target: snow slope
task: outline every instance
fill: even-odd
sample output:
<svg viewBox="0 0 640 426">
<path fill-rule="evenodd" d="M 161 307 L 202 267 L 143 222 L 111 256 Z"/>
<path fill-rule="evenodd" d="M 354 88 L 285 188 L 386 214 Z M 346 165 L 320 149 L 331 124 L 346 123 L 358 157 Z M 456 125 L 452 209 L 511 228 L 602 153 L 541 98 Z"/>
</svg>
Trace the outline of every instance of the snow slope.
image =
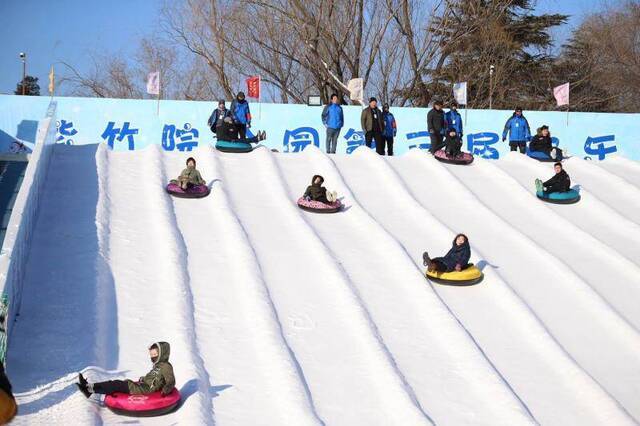
<svg viewBox="0 0 640 426">
<path fill-rule="evenodd" d="M 140 420 L 141 424 L 268 425 L 504 425 L 535 424 L 626 425 L 640 422 L 640 225 L 640 207 L 630 199 L 638 190 L 638 164 L 618 158 L 619 168 L 572 159 L 566 163 L 574 182 L 583 186 L 583 201 L 572 206 L 550 206 L 537 200 L 529 183 L 550 173 L 550 167 L 515 154 L 497 162 L 477 160 L 469 167 L 443 165 L 421 150 L 390 159 L 360 148 L 351 156 L 327 156 L 312 147 L 297 155 L 275 154 L 261 147 L 249 154 L 224 154 L 205 147 L 191 153 L 213 192 L 201 201 L 170 198 L 162 186 L 183 169 L 186 153 L 166 153 L 156 145 L 142 151 L 115 153 L 98 146 L 56 146 L 26 271 L 22 309 L 11 340 L 7 364 L 21 410 L 15 424 L 112 424 L 128 421 L 80 395 L 73 384 L 79 370 L 94 380 L 140 376 L 150 369 L 146 346 L 161 339 L 172 343 L 171 359 L 184 402 L 178 411 L 161 418 Z M 434 256 L 445 253 L 457 231 L 470 236 L 473 260 L 486 274 L 481 285 L 462 288 L 434 285 L 424 278 L 421 254 L 425 249 Z M 316 173 L 324 175 L 327 188 L 336 189 L 347 207 L 336 215 L 317 215 L 299 210 L 294 202 Z"/>
</svg>

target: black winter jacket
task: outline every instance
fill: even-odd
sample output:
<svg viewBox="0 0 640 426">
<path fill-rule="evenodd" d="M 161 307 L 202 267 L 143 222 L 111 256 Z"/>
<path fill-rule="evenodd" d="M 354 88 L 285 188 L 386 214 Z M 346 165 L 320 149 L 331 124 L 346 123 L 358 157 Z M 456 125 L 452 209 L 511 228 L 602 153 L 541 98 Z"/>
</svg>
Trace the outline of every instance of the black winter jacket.
<svg viewBox="0 0 640 426">
<path fill-rule="evenodd" d="M 570 178 L 568 174 L 567 174 L 565 170 L 562 170 L 558 173 L 557 173 L 551 178 L 547 181 L 543 183 L 543 187 L 552 187 L 560 192 L 564 192 L 569 191 L 571 184 Z"/>
<path fill-rule="evenodd" d="M 437 110 L 433 108 L 428 112 L 427 119 L 427 125 L 429 133 L 434 134 L 441 134 L 445 128 L 445 122 L 444 113 L 443 109 Z"/>
<path fill-rule="evenodd" d="M 530 151 L 535 151 L 544 152 L 549 154 L 553 148 L 551 138 L 550 136 L 535 135 L 531 140 L 529 147 Z"/>
<path fill-rule="evenodd" d="M 465 243 L 459 246 L 456 243 L 455 238 L 452 244 L 452 248 L 448 252 L 443 258 L 443 263 L 447 266 L 447 270 L 451 271 L 455 270 L 456 265 L 460 265 L 463 269 L 468 263 L 470 258 L 470 246 L 468 241 L 465 237 Z"/>
</svg>

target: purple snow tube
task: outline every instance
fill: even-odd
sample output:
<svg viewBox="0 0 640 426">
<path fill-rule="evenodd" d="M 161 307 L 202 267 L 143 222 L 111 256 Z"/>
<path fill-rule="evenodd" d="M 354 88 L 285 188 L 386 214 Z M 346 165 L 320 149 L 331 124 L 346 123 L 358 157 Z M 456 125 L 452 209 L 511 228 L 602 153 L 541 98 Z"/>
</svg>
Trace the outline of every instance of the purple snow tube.
<svg viewBox="0 0 640 426">
<path fill-rule="evenodd" d="M 191 186 L 187 190 L 183 190 L 177 183 L 172 182 L 167 185 L 166 190 L 170 195 L 181 198 L 202 198 L 207 196 L 211 192 L 208 186 L 204 184 Z"/>
<path fill-rule="evenodd" d="M 339 211 L 342 207 L 340 200 L 328 204 L 317 201 L 308 201 L 303 197 L 298 199 L 297 203 L 300 208 L 306 211 L 318 213 L 334 213 Z"/>
<path fill-rule="evenodd" d="M 474 156 L 466 152 L 462 152 L 454 157 L 446 154 L 445 150 L 438 150 L 433 156 L 439 161 L 446 163 L 463 165 L 467 165 L 473 162 Z"/>
</svg>

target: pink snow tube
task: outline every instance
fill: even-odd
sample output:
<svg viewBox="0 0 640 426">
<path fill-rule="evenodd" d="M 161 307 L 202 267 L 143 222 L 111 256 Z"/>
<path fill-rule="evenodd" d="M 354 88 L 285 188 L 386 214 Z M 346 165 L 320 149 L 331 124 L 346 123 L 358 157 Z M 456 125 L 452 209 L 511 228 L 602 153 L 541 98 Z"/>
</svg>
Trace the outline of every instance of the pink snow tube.
<svg viewBox="0 0 640 426">
<path fill-rule="evenodd" d="M 181 397 L 179 392 L 175 387 L 168 395 L 162 396 L 160 391 L 149 394 L 140 394 L 136 395 L 130 394 L 116 393 L 106 396 L 104 401 L 106 406 L 115 413 L 128 416 L 143 417 L 158 416 L 170 413 L 178 407 Z"/>
<path fill-rule="evenodd" d="M 210 190 L 207 185 L 197 185 L 190 187 L 186 190 L 184 190 L 177 184 L 172 182 L 167 185 L 166 190 L 168 193 L 176 197 L 185 198 L 200 198 L 205 197 L 210 194 Z"/>
<path fill-rule="evenodd" d="M 339 211 L 342 207 L 340 200 L 336 200 L 335 202 L 327 204 L 317 201 L 308 201 L 303 197 L 298 199 L 297 203 L 300 208 L 307 211 L 319 213 L 334 213 Z"/>
<path fill-rule="evenodd" d="M 438 151 L 433 155 L 436 159 L 442 162 L 454 164 L 466 165 L 472 163 L 474 158 L 470 153 L 462 152 L 458 155 L 454 157 L 447 155 L 444 149 Z"/>
</svg>

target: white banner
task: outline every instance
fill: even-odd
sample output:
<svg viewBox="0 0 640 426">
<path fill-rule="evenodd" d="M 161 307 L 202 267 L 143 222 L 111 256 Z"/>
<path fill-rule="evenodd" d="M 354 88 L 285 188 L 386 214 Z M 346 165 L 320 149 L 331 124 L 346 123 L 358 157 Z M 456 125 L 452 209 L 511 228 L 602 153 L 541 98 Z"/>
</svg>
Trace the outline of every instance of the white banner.
<svg viewBox="0 0 640 426">
<path fill-rule="evenodd" d="M 364 103 L 363 80 L 362 78 L 356 78 L 350 80 L 347 85 L 348 89 L 350 92 L 350 99 L 353 100 L 358 101 L 362 104 Z"/>
<path fill-rule="evenodd" d="M 569 105 L 570 83 L 566 83 L 561 85 L 554 88 L 553 90 L 554 96 L 557 102 L 557 106 Z"/>
<path fill-rule="evenodd" d="M 152 72 L 148 74 L 147 85 L 147 93 L 150 94 L 155 95 L 159 95 L 160 91 L 160 75 L 159 71 L 155 71 L 157 72 Z"/>
<path fill-rule="evenodd" d="M 467 105 L 467 82 L 458 82 L 460 83 L 455 83 L 453 87 L 453 94 L 454 98 L 459 105 Z"/>
</svg>

